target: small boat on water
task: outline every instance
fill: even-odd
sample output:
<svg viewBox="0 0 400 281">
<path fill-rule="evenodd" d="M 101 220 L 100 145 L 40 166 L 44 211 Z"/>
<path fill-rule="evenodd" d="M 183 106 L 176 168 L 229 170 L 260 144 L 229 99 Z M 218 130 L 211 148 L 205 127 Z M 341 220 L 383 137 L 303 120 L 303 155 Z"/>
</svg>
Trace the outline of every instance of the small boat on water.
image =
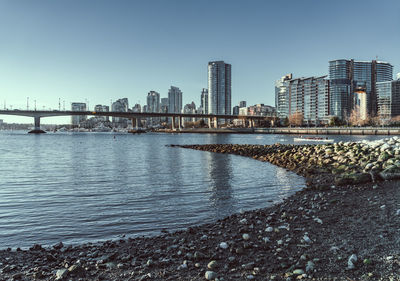
<svg viewBox="0 0 400 281">
<path fill-rule="evenodd" d="M 323 138 L 321 137 L 297 137 L 299 138 L 294 138 L 294 141 L 297 142 L 318 142 L 329 143 L 333 143 L 334 141 L 334 139 Z"/>
</svg>

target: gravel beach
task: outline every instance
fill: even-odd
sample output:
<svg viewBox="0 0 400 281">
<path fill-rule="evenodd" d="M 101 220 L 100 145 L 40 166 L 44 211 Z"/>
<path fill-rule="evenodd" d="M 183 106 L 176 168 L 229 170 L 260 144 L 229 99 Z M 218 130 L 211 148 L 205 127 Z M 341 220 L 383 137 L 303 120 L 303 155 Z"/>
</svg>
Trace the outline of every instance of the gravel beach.
<svg viewBox="0 0 400 281">
<path fill-rule="evenodd" d="M 175 146 L 171 149 L 189 148 L 218 153 L 230 153 L 265 161 L 284 167 L 306 177 L 308 187 L 277 204 L 270 207 L 233 215 L 214 223 L 197 226 L 184 230 L 153 237 L 147 237 L 73 246 L 59 244 L 45 248 L 37 244 L 27 250 L 13 249 L 0 249 L 0 280 L 300 280 L 400 280 L 400 196 L 398 174 L 400 163 L 400 141 L 392 138 L 378 143 L 345 143 L 330 145 L 304 146 L 282 145 L 261 146 L 257 145 L 203 145 Z"/>
</svg>

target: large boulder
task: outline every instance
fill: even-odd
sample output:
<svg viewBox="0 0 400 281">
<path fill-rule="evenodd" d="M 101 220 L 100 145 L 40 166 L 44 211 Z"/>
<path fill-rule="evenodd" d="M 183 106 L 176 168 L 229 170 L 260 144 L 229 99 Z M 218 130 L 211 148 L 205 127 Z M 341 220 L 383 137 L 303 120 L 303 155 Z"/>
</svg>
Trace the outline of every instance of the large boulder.
<svg viewBox="0 0 400 281">
<path fill-rule="evenodd" d="M 400 168 L 394 165 L 387 168 L 381 172 L 380 171 L 379 175 L 382 179 L 387 180 L 400 179 Z"/>
<path fill-rule="evenodd" d="M 356 184 L 370 182 L 372 181 L 371 175 L 367 173 L 347 173 L 336 177 L 335 180 L 335 184 L 337 185 Z"/>
</svg>

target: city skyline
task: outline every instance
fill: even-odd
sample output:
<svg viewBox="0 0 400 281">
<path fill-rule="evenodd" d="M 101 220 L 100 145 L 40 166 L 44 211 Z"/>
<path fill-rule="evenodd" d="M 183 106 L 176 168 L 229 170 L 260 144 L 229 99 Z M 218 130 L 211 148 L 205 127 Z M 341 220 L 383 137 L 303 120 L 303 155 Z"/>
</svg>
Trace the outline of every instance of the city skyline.
<svg viewBox="0 0 400 281">
<path fill-rule="evenodd" d="M 66 102 L 66 109 L 73 102 L 89 102 L 92 109 L 95 104 L 109 104 L 125 96 L 133 103 L 146 104 L 146 95 L 151 89 L 159 92 L 161 97 L 167 97 L 169 86 L 176 85 L 184 93 L 183 104 L 193 102 L 200 104 L 199 92 L 207 86 L 207 61 L 223 60 L 233 65 L 232 74 L 232 106 L 245 99 L 250 104 L 262 103 L 274 105 L 274 82 L 285 73 L 292 73 L 297 77 L 327 75 L 328 61 L 353 58 L 357 60 L 372 59 L 387 61 L 394 65 L 394 76 L 399 72 L 400 55 L 397 51 L 400 39 L 394 35 L 399 24 L 400 3 L 393 1 L 353 1 L 349 3 L 343 1 L 319 3 L 288 1 L 284 3 L 274 2 L 254 1 L 249 4 L 242 1 L 222 1 L 211 5 L 210 1 L 195 2 L 185 1 L 151 1 L 144 3 L 121 1 L 117 5 L 108 1 L 97 1 L 95 7 L 88 2 L 62 1 L 2 1 L 0 5 L 1 39 L 0 49 L 1 63 L 0 103 L 2 108 L 4 100 L 15 108 L 25 108 L 28 96 L 31 109 L 35 99 L 38 107 L 58 109 L 59 99 Z M 360 26 L 354 19 L 354 11 L 369 19 Z M 3 116 L 4 121 L 24 120 Z M 374 38 L 365 43 L 359 38 Z M 220 27 L 213 29 L 220 19 L 222 23 Z M 305 38 L 304 30 L 313 31 Z M 286 21 L 279 20 L 285 14 Z M 335 15 L 333 19 L 326 14 Z M 290 36 L 283 35 L 290 31 Z M 340 41 L 347 44 L 336 44 Z"/>
</svg>

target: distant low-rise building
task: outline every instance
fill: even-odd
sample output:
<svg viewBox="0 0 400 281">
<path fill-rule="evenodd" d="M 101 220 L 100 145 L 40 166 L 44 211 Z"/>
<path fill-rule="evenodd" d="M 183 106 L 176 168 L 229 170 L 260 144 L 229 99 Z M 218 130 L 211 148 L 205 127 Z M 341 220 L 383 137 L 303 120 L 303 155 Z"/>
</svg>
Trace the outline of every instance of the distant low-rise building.
<svg viewBox="0 0 400 281">
<path fill-rule="evenodd" d="M 256 104 L 256 105 L 248 107 L 248 114 L 246 115 L 256 116 L 276 117 L 276 111 L 274 107 L 262 104 Z"/>
<path fill-rule="evenodd" d="M 85 115 L 72 115 L 71 118 L 71 123 L 73 126 L 77 126 L 82 122 L 86 121 L 87 120 L 87 116 Z M 82 103 L 74 102 L 72 103 L 71 104 L 71 111 L 87 111 L 86 107 L 86 103 Z"/>
</svg>

